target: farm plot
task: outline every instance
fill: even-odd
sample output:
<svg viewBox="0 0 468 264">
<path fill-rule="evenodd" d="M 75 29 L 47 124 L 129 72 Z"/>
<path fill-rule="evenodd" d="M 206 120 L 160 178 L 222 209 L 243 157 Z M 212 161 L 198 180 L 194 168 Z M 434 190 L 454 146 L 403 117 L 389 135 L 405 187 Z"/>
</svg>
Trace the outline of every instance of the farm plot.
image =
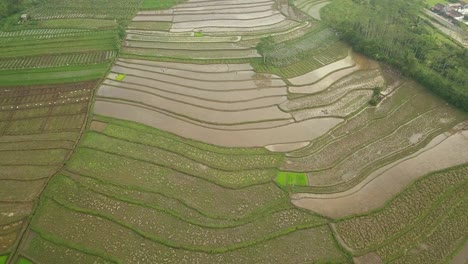
<svg viewBox="0 0 468 264">
<path fill-rule="evenodd" d="M 119 62 L 111 71 L 125 74 L 126 76 L 122 83 L 131 82 L 138 78 L 137 82 L 148 85 L 156 83 L 178 86 L 181 94 L 187 94 L 187 90 L 191 93 L 202 90 L 213 94 L 220 98 L 225 97 L 224 92 L 232 92 L 237 90 L 246 91 L 259 91 L 255 97 L 262 99 L 260 90 L 274 89 L 285 93 L 285 85 L 278 77 L 263 75 L 257 75 L 251 71 L 219 72 L 220 73 L 197 72 L 167 68 L 174 65 L 168 64 L 164 68 L 138 64 L 139 60 L 133 63 Z M 280 111 L 276 105 L 264 106 L 254 106 L 250 102 L 243 104 L 239 102 L 235 105 L 240 108 L 231 110 L 225 109 L 217 109 L 210 107 L 210 102 L 204 103 L 201 99 L 199 105 L 187 105 L 186 97 L 174 94 L 169 98 L 158 95 L 158 91 L 154 89 L 137 90 L 105 86 L 99 89 L 98 96 L 104 98 L 111 98 L 139 104 L 187 118 L 201 123 L 227 125 L 292 119 L 290 114 Z M 246 98 L 250 101 L 255 98 Z M 166 86 L 166 91 L 170 90 Z"/>
<path fill-rule="evenodd" d="M 82 18 L 116 19 L 119 20 L 129 19 L 136 13 L 142 1 L 140 0 L 132 0 L 128 1 L 124 0 L 118 0 L 108 1 L 110 0 L 100 1 L 85 0 L 73 1 L 47 0 L 38 7 L 28 11 L 28 13 L 32 19 L 37 20 L 59 19 Z"/>
<path fill-rule="evenodd" d="M 22 232 L 23 227 L 27 224 L 29 215 L 32 211 L 32 205 L 38 198 L 46 183 L 63 165 L 64 161 L 75 145 L 84 122 L 83 115 L 87 112 L 90 96 L 97 83 L 95 80 L 86 82 L 61 85 L 15 86 L 5 86 L 0 89 L 0 120 L 3 125 L 0 134 L 0 184 L 0 228 L 6 231 L 13 229 L 7 234 L 0 233 L 0 252 L 7 252 L 14 246 Z"/>
<path fill-rule="evenodd" d="M 466 118 L 463 114 L 449 107 L 444 106 L 443 101 L 429 94 L 411 86 L 400 87 L 397 93 L 409 94 L 416 93 L 413 97 L 383 118 L 361 124 L 357 127 L 354 121 L 358 121 L 359 114 L 348 122 L 337 128 L 332 132 L 333 138 L 323 137 L 323 143 L 317 142 L 316 147 L 296 153 L 294 157 L 289 158 L 283 167 L 290 170 L 305 171 L 311 171 L 308 182 L 313 186 L 331 186 L 343 183 L 342 189 L 352 187 L 352 182 L 356 183 L 356 179 L 362 178 L 358 175 L 365 174 L 388 157 L 394 155 L 401 157 L 409 154 L 424 146 L 433 138 L 439 134 L 451 128 Z M 338 186 L 323 189 L 328 191 L 340 189 Z M 406 93 L 407 89 L 417 89 Z M 402 135 L 405 135 L 405 140 L 402 140 Z M 366 110 L 360 113 L 366 114 Z"/>
<path fill-rule="evenodd" d="M 216 132 L 221 140 L 222 134 L 227 134 L 229 129 L 237 138 L 231 138 L 233 143 L 227 143 L 231 146 L 250 146 L 251 142 L 244 145 L 236 145 L 237 140 L 246 136 L 254 129 L 258 130 L 258 137 L 269 134 L 276 134 L 276 139 L 271 136 L 266 137 L 265 145 L 303 141 L 307 131 L 291 131 L 292 135 L 279 135 L 273 131 L 286 131 L 288 123 L 292 127 L 322 123 L 326 125 L 319 128 L 317 133 L 322 133 L 323 129 L 328 129 L 339 119 L 323 119 L 295 125 L 291 115 L 280 110 L 277 105 L 287 100 L 285 85 L 280 78 L 272 75 L 254 73 L 249 65 L 244 64 L 234 65 L 196 65 L 172 63 L 163 63 L 133 60 L 124 60 L 118 62 L 98 92 L 98 98 L 95 108 L 95 113 L 115 117 L 121 117 L 122 106 L 138 109 L 142 113 L 134 118 L 145 118 L 150 115 L 173 119 L 191 126 L 198 126 L 201 133 L 206 134 L 203 130 Z M 114 80 L 117 73 L 125 74 L 125 78 L 121 81 Z M 153 125 L 154 117 L 145 122 L 145 124 Z M 178 134 L 177 130 L 167 129 L 165 130 Z M 131 117 L 123 119 L 138 121 Z M 315 136 L 309 133 L 307 139 Z M 299 139 L 295 140 L 295 132 Z M 219 139 L 209 137 L 213 140 Z"/>
<path fill-rule="evenodd" d="M 326 105 L 345 97 L 349 92 L 357 90 L 367 90 L 384 87 L 384 80 L 379 70 L 372 70 L 370 71 L 361 71 L 350 75 L 336 82 L 325 91 L 310 96 L 306 96 L 290 100 L 280 105 L 281 110 L 292 111 Z"/>
<path fill-rule="evenodd" d="M 405 157 L 375 171 L 368 176 L 365 180 L 347 191 L 334 194 L 308 194 L 302 193 L 293 196 L 293 203 L 300 207 L 308 209 L 330 217 L 342 217 L 355 214 L 361 214 L 380 207 L 384 205 L 386 201 L 400 192 L 412 181 L 421 177 L 430 172 L 445 169 L 468 162 L 468 152 L 465 147 L 467 143 L 466 136 L 467 132 L 459 131 L 440 135 L 431 141 L 426 147 L 411 155 Z M 442 153 L 444 158 L 440 158 Z"/>
<path fill-rule="evenodd" d="M 177 5 L 171 9 L 158 11 L 145 11 L 139 12 L 130 25 L 127 40 L 124 46 L 123 53 L 128 57 L 132 56 L 180 59 L 240 59 L 260 57 L 255 48 L 260 38 L 271 34 L 276 35 L 278 40 L 286 40 L 295 36 L 300 36 L 304 34 L 303 30 L 309 30 L 313 28 L 310 22 L 299 23 L 286 19 L 279 11 L 272 9 L 273 1 L 263 1 L 247 3 L 235 1 L 225 1 L 221 3 L 213 1 L 193 2 L 189 2 Z M 246 40 L 240 40 L 245 36 Z"/>
<path fill-rule="evenodd" d="M 320 45 L 320 47 L 315 49 L 310 49 L 300 52 L 294 54 L 297 54 L 283 61 L 278 59 L 278 63 L 285 66 L 282 67 L 276 66 L 273 63 L 264 63 L 260 60 L 252 61 L 252 64 L 258 72 L 270 72 L 287 79 L 292 78 L 299 77 L 326 66 L 331 63 L 341 60 L 345 58 L 349 55 L 350 49 L 347 45 L 339 41 L 329 43 Z M 275 49 L 275 54 L 281 54 L 289 47 L 284 45 L 285 50 Z M 274 54 L 271 54 L 272 58 L 275 58 Z M 303 83 L 302 85 L 311 84 L 309 83 Z M 308 45 L 306 41 L 304 45 Z M 330 66 L 325 69 L 331 68 Z M 268 61 L 268 57 L 265 59 Z"/>
<path fill-rule="evenodd" d="M 303 1 L 296 1 L 294 2 L 295 6 L 313 18 L 317 20 L 321 20 L 320 13 L 321 8 L 322 8 L 330 3 L 330 1 L 318 0 L 311 0 L 307 1 L 301 0 Z"/>
<path fill-rule="evenodd" d="M 248 2 L 230 1 L 216 1 L 194 2 L 189 1 L 186 3 L 180 4 L 173 7 L 174 12 L 171 32 L 178 32 L 197 31 L 210 32 L 251 31 L 257 27 L 270 26 L 280 23 L 286 19 L 280 12 L 272 9 L 273 1 L 253 1 Z"/>
<path fill-rule="evenodd" d="M 354 184 L 363 178 L 358 175 L 366 175 L 366 170 L 372 170 L 372 167 L 385 165 L 391 157 L 401 157 L 412 153 L 423 147 L 433 138 L 439 134 L 448 130 L 467 117 L 461 116 L 451 108 L 447 107 L 441 107 L 424 114 L 397 128 L 394 132 L 371 143 L 363 146 L 348 156 L 341 157 L 336 164 L 321 171 L 314 171 L 308 181 L 317 186 L 327 186 L 341 184 L 349 185 Z M 335 185 L 333 189 L 337 189 Z"/>
<path fill-rule="evenodd" d="M 70 258 L 70 252 L 61 257 L 56 253 L 69 249 L 81 259 L 95 258 L 99 261 L 126 261 L 135 260 L 161 261 L 162 254 L 169 254 L 164 261 L 178 263 L 189 255 L 190 261 L 235 263 L 240 259 L 255 259 L 257 263 L 268 263 L 273 260 L 285 260 L 291 251 L 300 252 L 296 260 L 315 261 L 346 261 L 346 255 L 336 248 L 325 218 L 296 209 L 289 204 L 287 194 L 277 187 L 272 181 L 276 174 L 276 169 L 263 181 L 248 174 L 248 169 L 276 167 L 281 160 L 281 155 L 272 153 L 262 148 L 236 149 L 218 147 L 193 141 L 137 124 L 99 117 L 101 135 L 111 138 L 121 138 L 119 144 L 109 143 L 105 152 L 93 153 L 107 144 L 102 139 L 91 141 L 86 137 L 64 171 L 64 175 L 55 177 L 49 186 L 32 225 L 32 232 L 28 232 L 28 241 L 20 248 L 20 255 L 33 259 L 46 259 L 53 264 L 64 258 Z M 154 158 L 145 161 L 141 158 L 152 156 L 155 148 L 168 149 L 172 152 L 198 161 L 200 165 L 190 165 L 191 170 L 182 174 L 184 163 L 175 161 L 164 166 L 153 164 Z M 197 175 L 198 166 L 209 176 L 216 166 L 227 170 L 234 169 L 243 184 L 226 188 Z M 151 149 L 139 147 L 133 151 L 124 146 L 126 153 L 138 158 L 125 157 L 120 150 L 125 143 L 152 145 Z M 116 233 L 126 237 L 125 248 L 113 250 L 119 241 L 113 238 Z M 92 245 L 84 241 L 93 233 L 98 234 Z M 63 220 L 60 224 L 51 224 L 58 217 Z M 290 243 L 303 236 L 301 243 Z M 135 255 L 136 246 L 143 252 Z M 135 217 L 128 217 L 129 211 L 134 212 Z M 266 249 L 268 253 L 258 255 Z M 50 251 L 50 255 L 43 253 Z"/>
<path fill-rule="evenodd" d="M 342 240 L 348 247 L 352 248 L 355 255 L 360 255 L 372 251 L 377 253 L 383 261 L 401 263 L 431 263 L 445 261 L 451 256 L 451 252 L 455 251 L 464 241 L 464 231 L 466 227 L 466 213 L 467 169 L 466 165 L 428 175 L 417 181 L 388 203 L 385 207 L 369 214 L 343 220 L 336 223 L 335 227 Z M 440 247 L 440 241 L 444 241 L 444 247 Z"/>
</svg>

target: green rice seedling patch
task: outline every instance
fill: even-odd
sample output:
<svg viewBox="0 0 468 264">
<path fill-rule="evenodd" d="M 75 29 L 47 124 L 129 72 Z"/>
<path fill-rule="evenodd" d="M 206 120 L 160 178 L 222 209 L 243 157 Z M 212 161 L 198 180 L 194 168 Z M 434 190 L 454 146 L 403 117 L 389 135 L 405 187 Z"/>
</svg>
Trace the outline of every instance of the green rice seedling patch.
<svg viewBox="0 0 468 264">
<path fill-rule="evenodd" d="M 186 1 L 187 0 L 168 0 L 164 1 L 156 0 L 143 0 L 143 2 L 140 9 L 147 10 L 161 10 L 168 9 L 175 5 L 180 4 Z"/>
<path fill-rule="evenodd" d="M 212 183 L 156 165 L 89 149 L 78 148 L 68 163 L 66 169 L 71 172 L 94 178 L 103 182 L 134 190 L 150 193 L 162 194 L 168 197 L 174 198 L 193 208 L 197 209 L 213 218 L 228 219 L 241 219 L 266 208 L 276 207 L 279 203 L 287 202 L 287 194 L 271 182 L 235 190 L 227 189 Z"/>
<path fill-rule="evenodd" d="M 251 60 L 251 65 L 259 72 L 267 72 L 275 74 L 287 79 L 302 75 L 317 69 L 325 65 L 326 64 L 334 62 L 344 58 L 348 55 L 349 47 L 345 44 L 339 41 L 338 41 L 326 46 L 322 46 L 316 49 L 312 49 L 302 52 L 300 56 L 288 63 L 288 60 L 282 61 L 282 64 L 275 64 L 269 61 L 269 55 L 266 55 L 266 63 L 261 59 L 256 58 Z M 276 60 L 281 61 L 281 58 Z"/>
<path fill-rule="evenodd" d="M 88 189 L 94 192 L 114 199 L 132 204 L 138 205 L 160 211 L 163 211 L 177 218 L 192 224 L 206 227 L 219 228 L 226 228 L 238 226 L 250 222 L 263 216 L 274 212 L 291 208 L 291 204 L 287 199 L 281 200 L 272 206 L 251 213 L 247 216 L 240 219 L 223 219 L 209 216 L 217 216 L 215 215 L 210 215 L 209 212 L 201 212 L 187 204 L 182 200 L 177 200 L 183 197 L 177 197 L 173 198 L 156 192 L 150 192 L 133 186 L 119 186 L 117 182 L 114 183 L 101 181 L 90 177 L 82 176 L 66 171 L 65 175 L 76 182 L 80 186 Z"/>
<path fill-rule="evenodd" d="M 50 0 L 44 1 L 38 6 L 28 11 L 29 15 L 36 20 L 44 20 L 52 18 L 75 19 L 78 13 L 80 14 L 80 18 L 91 18 L 124 20 L 123 21 L 130 19 L 137 11 L 141 4 L 141 0 L 124 0 L 102 1 L 91 1 L 87 0 L 73 1 Z"/>
<path fill-rule="evenodd" d="M 235 263 L 252 261 L 252 263 L 276 263 L 285 263 L 305 261 L 311 262 L 328 261 L 341 263 L 349 261 L 344 253 L 337 248 L 329 228 L 326 226 L 294 231 L 286 235 L 270 238 L 260 243 L 249 244 L 245 243 L 238 243 L 240 249 L 232 251 L 228 248 L 219 248 L 208 253 L 174 248 L 174 243 L 170 240 L 159 239 L 156 241 L 143 233 L 137 233 L 127 227 L 101 217 L 75 211 L 61 206 L 49 199 L 45 199 L 38 210 L 38 217 L 33 220 L 31 225 L 34 231 L 42 235 L 47 236 L 49 240 L 64 241 L 68 244 L 110 259 L 117 259 L 124 263 L 130 263 L 136 259 L 149 259 L 156 263 L 167 261 L 179 263 L 188 258 L 192 261 L 203 263 Z M 122 237 L 125 237 L 125 247 L 119 247 Z M 310 245 L 315 245 L 314 250 L 310 250 Z M 143 253 L 137 250 L 144 248 Z M 54 221 L 59 218 L 63 221 Z M 289 254 L 293 251 L 297 254 Z"/>
<path fill-rule="evenodd" d="M 25 258 L 20 258 L 18 262 L 16 263 L 19 264 L 32 264 L 34 263 L 29 260 Z"/>
<path fill-rule="evenodd" d="M 198 31 L 196 32 L 194 32 L 194 36 L 197 37 L 203 37 L 204 35 L 202 32 Z"/>
<path fill-rule="evenodd" d="M 8 258 L 9 255 L 3 255 L 1 256 L 0 257 L 0 264 L 6 264 L 6 262 Z"/>
<path fill-rule="evenodd" d="M 123 81 L 126 76 L 125 74 L 120 73 L 114 78 L 118 81 Z"/>
<path fill-rule="evenodd" d="M 101 79 L 105 74 L 109 66 L 106 62 L 102 64 L 84 65 L 39 69 L 6 70 L 0 71 L 0 86 L 25 85 L 55 84 L 61 83 L 61 84 L 77 82 L 89 80 Z"/>
<path fill-rule="evenodd" d="M 175 171 L 201 178 L 220 185 L 231 188 L 239 188 L 255 184 L 270 182 L 274 177 L 276 173 L 276 168 L 264 168 L 245 170 L 235 170 L 233 171 L 221 170 L 204 163 L 199 162 L 183 156 L 177 153 L 153 147 L 117 139 L 93 132 L 88 132 L 84 137 L 80 147 L 84 147 L 110 153 L 120 156 L 126 157 L 130 159 L 142 161 L 169 168 Z M 118 149 L 114 146 L 120 146 Z"/>
<path fill-rule="evenodd" d="M 86 263 L 105 264 L 109 264 L 114 263 L 108 260 L 102 258 L 70 247 L 62 244 L 54 243 L 38 235 L 33 232 L 31 232 L 28 238 L 30 242 L 27 247 L 23 247 L 21 250 L 22 254 L 23 254 L 33 259 L 39 263 L 57 263 L 58 261 L 61 263 Z"/>
<path fill-rule="evenodd" d="M 165 212 L 142 206 L 116 200 L 93 192 L 78 186 L 75 182 L 64 176 L 53 180 L 47 195 L 63 206 L 79 211 L 105 218 L 125 226 L 139 233 L 144 233 L 154 240 L 160 239 L 171 242 L 183 248 L 190 249 L 194 248 L 203 251 L 216 251 L 222 248 L 235 248 L 237 244 L 250 244 L 259 242 L 269 237 L 285 234 L 299 228 L 308 228 L 324 224 L 328 221 L 321 217 L 312 215 L 304 211 L 292 208 L 263 215 L 252 222 L 226 229 L 215 229 L 191 224 L 182 219 L 177 218 Z M 127 215 L 138 215 L 138 218 L 128 218 Z"/>
<path fill-rule="evenodd" d="M 220 153 L 197 147 L 180 140 L 175 136 L 171 137 L 164 133 L 147 133 L 143 131 L 117 125 L 110 123 L 102 133 L 109 136 L 123 140 L 163 149 L 169 151 L 177 153 L 183 156 L 209 166 L 224 170 L 240 170 L 259 169 L 276 168 L 282 163 L 282 155 L 277 153 L 253 154 L 246 153 L 245 155 L 239 154 Z"/>
<path fill-rule="evenodd" d="M 364 252 L 383 245 L 392 239 L 404 235 L 406 230 L 425 227 L 420 223 L 421 219 L 428 219 L 427 226 L 433 219 L 442 216 L 447 209 L 456 204 L 459 199 L 462 198 L 468 187 L 468 166 L 467 165 L 430 174 L 415 182 L 406 189 L 400 194 L 390 201 L 384 207 L 369 214 L 345 219 L 336 224 L 337 230 L 347 245 L 360 252 Z M 404 240 L 395 241 L 395 246 L 404 242 Z"/>
<path fill-rule="evenodd" d="M 385 260 L 390 260 L 394 263 L 402 264 L 405 263 L 415 263 L 419 264 L 430 263 L 442 263 L 446 262 L 452 258 L 454 253 L 462 246 L 466 243 L 466 221 L 468 208 L 468 204 L 465 199 L 444 215 L 438 224 L 425 232 L 423 236 L 415 230 L 415 232 L 409 232 L 414 236 L 406 238 L 409 239 L 420 236 L 419 239 L 410 244 L 401 245 L 407 247 L 402 249 L 401 247 L 398 253 L 388 258 L 387 251 L 383 249 L 378 251 L 383 256 Z M 405 254 L 408 248 L 412 254 Z M 421 245 L 425 245 L 424 250 L 420 250 Z"/>
<path fill-rule="evenodd" d="M 172 140 L 177 141 L 190 146 L 211 152 L 229 155 L 252 155 L 273 154 L 264 148 L 229 148 L 208 144 L 202 142 L 196 141 L 178 136 L 177 135 L 135 122 L 123 120 L 102 116 L 95 115 L 93 118 L 99 121 L 117 125 L 119 126 L 128 128 L 143 133 L 147 134 L 147 136 L 154 136 L 167 138 Z M 110 131 L 116 131 L 115 129 Z M 129 131 L 125 131 L 126 134 Z M 113 134 L 114 136 L 117 134 Z"/>
<path fill-rule="evenodd" d="M 54 54 L 77 53 L 100 51 L 115 50 L 117 47 L 116 38 L 99 37 L 95 39 L 74 39 L 72 38 L 68 41 L 63 41 L 63 39 L 50 39 L 39 42 L 35 44 L 31 43 L 27 45 L 21 45 L 21 43 L 13 42 L 0 48 L 1 53 L 0 58 L 22 57 L 27 56 L 37 56 L 45 54 Z"/>
<path fill-rule="evenodd" d="M 466 201 L 466 192 L 468 188 L 457 190 L 444 200 L 437 207 L 433 208 L 430 214 L 420 220 L 417 225 L 410 229 L 405 233 L 384 244 L 377 250 L 377 254 L 379 254 L 384 261 L 389 262 L 402 258 L 405 254 L 408 248 L 412 248 L 416 249 L 422 244 L 426 244 L 432 247 L 440 247 L 441 244 L 426 243 L 432 240 L 434 243 L 434 239 L 427 240 L 428 236 L 436 237 L 436 239 L 440 239 L 445 242 L 443 250 L 436 250 L 441 255 L 431 255 L 437 259 L 444 259 L 452 253 L 466 238 L 463 232 L 466 228 L 466 213 L 468 204 Z M 451 227 L 443 227 L 439 226 L 448 223 L 452 223 Z M 422 256 L 413 256 L 408 259 L 417 259 Z M 414 263 L 428 263 L 423 261 L 411 262 Z M 438 229 L 438 234 L 432 233 Z M 448 233 L 441 235 L 440 231 Z M 426 259 L 429 259 L 426 255 Z"/>
<path fill-rule="evenodd" d="M 286 187 L 303 186 L 307 186 L 308 184 L 308 179 L 306 174 L 305 173 L 301 173 L 282 171 L 278 171 L 276 179 L 275 177 L 275 182 L 280 186 L 284 188 Z"/>
</svg>

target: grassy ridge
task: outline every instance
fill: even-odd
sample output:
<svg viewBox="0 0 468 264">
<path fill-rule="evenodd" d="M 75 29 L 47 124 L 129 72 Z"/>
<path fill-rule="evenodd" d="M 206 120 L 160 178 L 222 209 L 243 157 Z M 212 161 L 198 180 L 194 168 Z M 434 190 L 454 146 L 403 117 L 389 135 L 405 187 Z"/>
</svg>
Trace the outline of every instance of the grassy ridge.
<svg viewBox="0 0 468 264">
<path fill-rule="evenodd" d="M 151 250 L 144 252 L 145 256 L 159 262 L 153 250 L 175 252 L 169 259 L 178 263 L 183 255 L 206 262 L 220 261 L 231 263 L 240 258 L 258 259 L 259 263 L 276 259 L 284 259 L 291 249 L 303 251 L 300 256 L 311 261 L 325 260 L 346 262 L 348 258 L 337 249 L 327 227 L 318 227 L 327 223 L 327 219 L 292 207 L 288 201 L 288 195 L 273 184 L 274 173 L 262 185 L 247 174 L 253 168 L 275 167 L 282 160 L 280 154 L 273 154 L 263 149 L 234 149 L 217 147 L 196 142 L 130 122 L 100 117 L 100 121 L 109 122 L 101 132 L 88 133 L 77 152 L 67 166 L 65 176 L 55 177 L 46 192 L 47 199 L 43 199 L 32 228 L 49 247 L 69 248 L 83 252 L 81 257 L 92 258 L 95 254 L 102 259 L 126 262 L 135 256 L 129 250 L 142 243 L 151 245 Z M 98 235 L 112 244 L 117 242 L 108 234 L 121 233 L 127 238 L 123 252 L 103 249 L 100 239 L 93 245 L 82 240 L 80 236 L 68 236 L 63 226 L 51 224 L 58 216 L 69 224 L 76 220 L 80 230 L 85 234 L 98 234 L 97 224 L 105 223 L 106 234 Z M 217 175 L 213 182 L 207 181 L 214 168 L 239 173 L 239 178 L 246 177 L 239 189 L 225 188 Z M 156 149 L 165 152 L 164 157 L 175 154 L 190 160 L 157 165 L 153 162 L 166 162 L 153 157 Z M 281 249 L 291 241 L 296 241 L 298 234 L 310 233 L 309 241 L 300 246 L 291 244 L 288 251 Z M 197 172 L 200 165 L 193 164 L 184 174 L 172 170 L 180 170 L 189 162 L 204 164 L 203 171 Z M 252 253 L 265 246 L 269 247 L 268 256 L 257 257 Z M 317 251 L 305 251 L 307 243 L 321 241 Z M 24 253 L 30 257 L 39 252 L 29 249 Z M 135 217 L 128 217 L 128 212 L 134 212 Z M 106 152 L 96 153 L 102 147 Z M 138 148 L 130 147 L 137 142 Z"/>
</svg>

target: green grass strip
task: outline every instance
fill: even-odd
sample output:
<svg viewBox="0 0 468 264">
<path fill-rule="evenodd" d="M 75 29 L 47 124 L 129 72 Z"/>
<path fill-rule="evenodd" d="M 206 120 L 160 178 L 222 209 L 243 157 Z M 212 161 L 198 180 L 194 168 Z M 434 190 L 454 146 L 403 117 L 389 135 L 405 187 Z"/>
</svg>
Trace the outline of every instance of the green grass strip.
<svg viewBox="0 0 468 264">
<path fill-rule="evenodd" d="M 4 70 L 0 71 L 0 86 L 25 85 L 33 85 L 50 84 L 67 83 L 98 79 L 102 78 L 106 73 L 110 63 L 101 63 L 102 64 L 68 66 L 49 68 L 13 70 Z"/>
<path fill-rule="evenodd" d="M 1 256 L 0 257 L 0 264 L 5 264 L 6 263 L 9 256 L 10 255 L 3 255 Z"/>
<path fill-rule="evenodd" d="M 118 81 L 120 81 L 125 80 L 123 79 L 127 76 L 124 74 L 119 73 L 116 77 L 115 79 Z"/>
<path fill-rule="evenodd" d="M 289 172 L 283 171 L 279 171 L 275 180 L 275 181 L 279 186 L 283 188 L 287 187 L 302 186 L 308 186 L 308 179 L 306 174 L 304 173 Z"/>
<path fill-rule="evenodd" d="M 163 0 L 165 1 L 157 0 L 144 0 L 140 9 L 147 10 L 161 10 L 168 9 L 175 5 L 185 2 L 185 0 Z"/>
<path fill-rule="evenodd" d="M 17 263 L 18 264 L 32 264 L 34 263 L 29 260 L 25 258 L 21 258 Z"/>
</svg>

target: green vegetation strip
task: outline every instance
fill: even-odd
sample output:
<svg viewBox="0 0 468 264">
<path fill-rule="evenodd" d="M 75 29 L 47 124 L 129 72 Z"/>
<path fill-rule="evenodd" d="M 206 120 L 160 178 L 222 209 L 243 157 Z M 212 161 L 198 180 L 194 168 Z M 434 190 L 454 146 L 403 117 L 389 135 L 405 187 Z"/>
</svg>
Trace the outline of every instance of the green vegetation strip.
<svg viewBox="0 0 468 264">
<path fill-rule="evenodd" d="M 187 0 L 167 0 L 163 1 L 157 0 L 143 0 L 143 2 L 140 9 L 147 10 L 161 10 L 168 9 L 175 5 L 180 4 L 185 2 Z"/>
<path fill-rule="evenodd" d="M 9 255 L 3 255 L 1 256 L 0 257 L 0 264 L 6 264 L 7 258 L 8 260 Z"/>
<path fill-rule="evenodd" d="M 283 188 L 288 187 L 303 186 L 307 186 L 308 184 L 308 179 L 306 174 L 304 173 L 303 173 L 280 171 L 280 173 L 279 171 L 275 180 L 276 183 Z"/>
<path fill-rule="evenodd" d="M 18 262 L 16 263 L 19 264 L 32 264 L 34 263 L 29 260 L 25 258 L 20 258 Z"/>
<path fill-rule="evenodd" d="M 14 70 L 0 70 L 0 86 L 27 85 L 54 84 L 69 83 L 76 82 L 99 79 L 103 77 L 109 68 L 109 63 L 104 64 L 86 65 L 38 69 Z"/>
</svg>

